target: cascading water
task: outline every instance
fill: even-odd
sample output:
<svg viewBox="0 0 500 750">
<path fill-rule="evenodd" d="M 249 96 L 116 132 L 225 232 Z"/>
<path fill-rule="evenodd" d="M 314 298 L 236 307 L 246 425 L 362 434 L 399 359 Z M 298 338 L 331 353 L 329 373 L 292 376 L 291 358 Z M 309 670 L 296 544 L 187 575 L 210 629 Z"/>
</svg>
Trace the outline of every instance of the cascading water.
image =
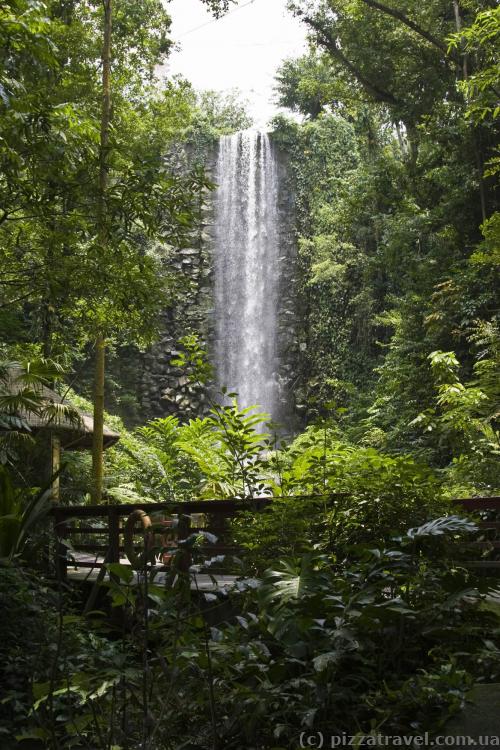
<svg viewBox="0 0 500 750">
<path fill-rule="evenodd" d="M 215 358 L 218 387 L 225 386 L 238 393 L 239 404 L 243 407 L 257 405 L 276 419 L 279 419 L 278 358 L 279 241 L 278 220 L 278 172 L 276 159 L 269 137 L 266 133 L 249 130 L 222 137 L 220 141 L 216 180 L 218 185 L 215 212 Z"/>
</svg>

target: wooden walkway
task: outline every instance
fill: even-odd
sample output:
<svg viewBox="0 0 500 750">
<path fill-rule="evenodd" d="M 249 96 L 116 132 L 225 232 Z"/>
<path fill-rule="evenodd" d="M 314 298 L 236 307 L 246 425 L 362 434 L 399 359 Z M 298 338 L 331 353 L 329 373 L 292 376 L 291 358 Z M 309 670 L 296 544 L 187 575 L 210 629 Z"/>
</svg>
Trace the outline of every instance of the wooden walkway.
<svg viewBox="0 0 500 750">
<path fill-rule="evenodd" d="M 82 583 L 86 582 L 93 583 L 97 581 L 100 570 L 104 564 L 104 557 L 100 556 L 96 558 L 91 555 L 75 552 L 73 559 L 68 560 L 67 569 L 67 580 Z M 210 574 L 190 572 L 190 587 L 192 591 L 199 591 L 200 593 L 213 592 L 226 593 L 234 588 L 239 578 L 237 575 L 224 574 L 220 573 Z M 154 582 L 158 585 L 166 584 L 167 572 L 159 568 L 155 575 Z M 140 574 L 134 570 L 131 585 L 137 585 L 140 580 Z M 119 561 L 121 565 L 130 566 L 128 558 L 122 557 Z M 105 572 L 103 580 L 109 580 L 110 574 Z"/>
<path fill-rule="evenodd" d="M 193 534 L 203 534 L 213 540 L 199 549 L 209 557 L 234 553 L 240 551 L 228 540 L 228 521 L 242 511 L 262 512 L 272 501 L 269 497 L 245 501 L 233 499 L 217 501 L 196 501 L 111 505 L 94 505 L 71 507 L 53 507 L 52 512 L 57 539 L 56 562 L 58 578 L 66 580 L 70 567 L 73 575 L 76 566 L 70 562 L 73 556 L 77 569 L 98 570 L 106 563 L 117 563 L 130 564 L 125 555 L 124 533 L 127 520 L 136 510 L 144 510 L 154 523 L 156 519 L 173 519 L 177 521 L 174 546 L 179 549 Z M 144 529 L 135 535 L 138 553 L 144 545 Z"/>
<path fill-rule="evenodd" d="M 106 568 L 107 563 L 131 564 L 125 553 L 124 533 L 128 518 L 138 510 L 144 510 L 154 523 L 156 519 L 177 519 L 173 550 L 186 549 L 184 571 L 188 571 L 192 562 L 186 541 L 194 534 L 204 534 L 212 540 L 198 548 L 201 557 L 209 558 L 217 556 L 223 558 L 241 553 L 231 538 L 229 520 L 244 511 L 263 512 L 274 501 L 266 497 L 249 500 L 233 499 L 208 501 L 200 500 L 176 502 L 66 507 L 59 506 L 52 509 L 55 532 L 57 536 L 56 557 L 57 576 L 62 581 L 98 581 L 110 576 Z M 500 572 L 500 497 L 460 498 L 452 502 L 457 508 L 478 514 L 479 538 L 471 544 L 474 559 L 467 563 L 468 567 Z M 223 564 L 218 568 L 214 566 L 208 573 L 191 571 L 191 588 L 200 591 L 228 591 L 237 584 L 238 576 Z M 347 496 L 344 492 L 326 496 L 292 496 L 295 501 L 318 499 L 318 510 L 323 507 L 326 500 L 330 505 Z M 155 572 L 156 582 L 164 583 L 169 568 L 160 563 Z M 135 535 L 137 550 L 144 549 L 145 532 L 140 528 Z M 139 577 L 134 571 L 134 581 Z"/>
</svg>

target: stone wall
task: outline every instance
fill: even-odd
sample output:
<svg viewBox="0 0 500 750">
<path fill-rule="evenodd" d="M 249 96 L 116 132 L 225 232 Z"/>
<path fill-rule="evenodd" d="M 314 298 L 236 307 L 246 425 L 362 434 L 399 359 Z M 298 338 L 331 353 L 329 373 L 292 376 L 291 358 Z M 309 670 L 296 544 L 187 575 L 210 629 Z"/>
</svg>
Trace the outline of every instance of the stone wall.
<svg viewBox="0 0 500 750">
<path fill-rule="evenodd" d="M 189 383 L 186 373 L 171 363 L 179 353 L 179 340 L 189 332 L 197 332 L 202 340 L 206 341 L 209 335 L 210 317 L 212 305 L 212 272 L 207 243 L 202 243 L 197 247 L 182 248 L 172 251 L 165 261 L 174 272 L 175 285 L 173 302 L 164 310 L 161 321 L 161 337 L 143 356 L 143 368 L 140 389 L 140 398 L 144 418 L 164 417 L 170 414 L 182 414 L 184 418 L 190 418 L 203 412 L 206 395 L 200 387 Z"/>
<path fill-rule="evenodd" d="M 280 386 L 280 397 L 283 412 L 277 418 L 293 431 L 297 427 L 295 395 L 295 389 L 303 345 L 298 337 L 300 326 L 300 313 L 298 291 L 299 286 L 298 279 L 297 246 L 295 220 L 295 202 L 288 171 L 288 159 L 287 154 L 277 151 L 279 182 L 278 211 L 279 215 L 279 233 L 281 249 L 280 258 L 280 305 L 278 322 L 279 336 L 278 347 L 280 363 L 278 374 Z"/>
</svg>

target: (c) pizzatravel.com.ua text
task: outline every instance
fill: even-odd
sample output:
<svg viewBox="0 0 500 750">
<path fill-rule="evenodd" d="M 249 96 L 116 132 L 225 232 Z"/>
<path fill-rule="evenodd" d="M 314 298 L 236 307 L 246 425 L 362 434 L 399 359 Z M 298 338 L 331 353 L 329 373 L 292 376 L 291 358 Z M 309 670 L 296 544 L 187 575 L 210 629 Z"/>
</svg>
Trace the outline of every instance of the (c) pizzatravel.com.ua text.
<svg viewBox="0 0 500 750">
<path fill-rule="evenodd" d="M 320 750 L 332 750 L 336 748 L 353 747 L 368 747 L 372 748 L 383 747 L 406 747 L 410 748 L 429 747 L 459 747 L 463 748 L 484 747 L 500 747 L 500 737 L 496 735 L 488 735 L 473 737 L 466 735 L 444 735 L 432 736 L 426 733 L 419 735 L 385 735 L 381 734 L 373 735 L 352 735 L 344 734 L 328 736 L 321 732 L 302 732 L 299 739 L 300 748 L 314 748 Z"/>
</svg>

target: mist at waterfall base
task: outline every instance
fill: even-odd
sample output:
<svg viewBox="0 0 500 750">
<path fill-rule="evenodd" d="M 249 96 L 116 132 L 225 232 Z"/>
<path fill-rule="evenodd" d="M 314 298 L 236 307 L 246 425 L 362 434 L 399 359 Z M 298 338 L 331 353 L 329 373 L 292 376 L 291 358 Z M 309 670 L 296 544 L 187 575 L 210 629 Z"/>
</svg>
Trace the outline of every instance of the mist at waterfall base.
<svg viewBox="0 0 500 750">
<path fill-rule="evenodd" d="M 217 389 L 225 388 L 238 394 L 238 403 L 241 408 L 255 405 L 277 422 L 286 422 L 286 406 L 280 392 L 278 326 L 280 271 L 279 213 L 278 209 L 279 179 L 277 160 L 269 134 L 254 130 L 246 130 L 220 139 L 216 173 L 215 230 L 214 270 L 215 274 L 215 336 L 214 355 Z"/>
</svg>

